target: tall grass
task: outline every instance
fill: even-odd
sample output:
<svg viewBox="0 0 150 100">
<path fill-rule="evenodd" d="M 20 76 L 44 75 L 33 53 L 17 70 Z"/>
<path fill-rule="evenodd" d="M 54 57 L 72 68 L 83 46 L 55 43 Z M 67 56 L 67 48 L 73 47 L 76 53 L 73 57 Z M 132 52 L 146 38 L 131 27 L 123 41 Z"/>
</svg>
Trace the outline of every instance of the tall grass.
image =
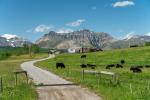
<svg viewBox="0 0 150 100">
<path fill-rule="evenodd" d="M 25 75 L 23 74 L 18 75 L 18 84 L 16 87 L 15 82 L 15 76 L 13 72 L 13 71 L 20 70 L 21 70 L 20 68 L 20 64 L 26 61 L 28 61 L 34 59 L 42 58 L 48 56 L 45 54 L 40 54 L 38 55 L 37 55 L 33 58 L 32 58 L 27 55 L 16 56 L 12 56 L 7 59 L 3 60 L 0 61 L 0 75 L 3 79 L 3 91 L 0 95 L 0 100 L 37 100 L 38 98 L 35 88 L 32 84 L 27 84 Z"/>
</svg>

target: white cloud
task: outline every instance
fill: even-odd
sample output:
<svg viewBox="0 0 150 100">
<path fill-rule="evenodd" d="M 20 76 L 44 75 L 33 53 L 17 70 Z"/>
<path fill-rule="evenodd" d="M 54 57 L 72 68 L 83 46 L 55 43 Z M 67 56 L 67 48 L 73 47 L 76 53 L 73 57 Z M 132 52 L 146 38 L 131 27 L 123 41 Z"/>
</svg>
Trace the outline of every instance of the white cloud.
<svg viewBox="0 0 150 100">
<path fill-rule="evenodd" d="M 145 34 L 148 36 L 150 36 L 150 32 L 149 32 Z"/>
<path fill-rule="evenodd" d="M 2 35 L 1 37 L 3 37 L 7 39 L 9 39 L 14 38 L 19 36 L 16 35 L 7 33 L 7 34 Z"/>
<path fill-rule="evenodd" d="M 51 25 L 47 25 L 41 24 L 42 25 L 38 25 L 34 30 L 34 33 L 43 32 L 48 32 L 52 29 L 55 28 Z"/>
<path fill-rule="evenodd" d="M 58 30 L 57 33 L 69 33 L 74 31 L 72 29 L 68 29 L 62 28 Z"/>
<path fill-rule="evenodd" d="M 135 5 L 133 1 L 119 1 L 121 2 L 116 2 L 111 5 L 114 7 L 120 7 L 133 6 Z"/>
<path fill-rule="evenodd" d="M 75 27 L 80 26 L 83 22 L 87 21 L 84 19 L 79 19 L 75 21 L 70 23 L 66 24 L 68 26 Z"/>
</svg>

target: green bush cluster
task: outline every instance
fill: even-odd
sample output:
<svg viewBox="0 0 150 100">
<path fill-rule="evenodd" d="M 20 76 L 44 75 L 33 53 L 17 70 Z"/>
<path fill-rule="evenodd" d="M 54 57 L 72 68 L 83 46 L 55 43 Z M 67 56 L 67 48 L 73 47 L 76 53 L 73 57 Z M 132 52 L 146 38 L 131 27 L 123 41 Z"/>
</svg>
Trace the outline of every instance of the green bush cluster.
<svg viewBox="0 0 150 100">
<path fill-rule="evenodd" d="M 0 54 L 0 60 L 5 59 L 11 56 L 11 53 L 5 52 L 1 53 Z"/>
<path fill-rule="evenodd" d="M 0 47 L 0 60 L 5 59 L 11 56 L 12 55 L 20 56 L 21 55 L 25 54 L 34 53 L 32 54 L 39 53 L 40 52 L 40 48 L 37 46 L 39 45 L 33 44 L 31 46 L 25 45 L 22 47 Z"/>
</svg>

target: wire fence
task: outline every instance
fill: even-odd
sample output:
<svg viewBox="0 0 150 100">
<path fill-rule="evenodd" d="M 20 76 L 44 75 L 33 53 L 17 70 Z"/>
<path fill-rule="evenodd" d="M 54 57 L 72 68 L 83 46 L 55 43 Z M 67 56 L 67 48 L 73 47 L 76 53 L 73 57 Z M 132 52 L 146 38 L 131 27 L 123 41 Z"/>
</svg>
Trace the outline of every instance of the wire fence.
<svg viewBox="0 0 150 100">
<path fill-rule="evenodd" d="M 117 79 L 117 83 L 115 84 L 112 83 L 112 76 L 107 75 L 103 75 L 101 76 L 97 73 L 93 74 L 95 73 L 88 74 L 90 73 L 84 73 L 83 69 L 79 68 L 68 68 L 68 67 L 64 69 L 59 69 L 53 68 L 53 70 L 61 76 L 68 79 L 69 80 L 76 82 L 78 84 L 84 85 L 94 89 L 102 89 L 99 87 L 111 88 L 115 90 L 115 89 L 119 89 L 117 90 L 123 93 L 121 94 L 126 94 L 130 96 L 133 100 L 150 100 L 147 98 L 150 98 L 150 76 L 141 76 L 141 74 L 137 74 L 127 75 L 122 75 L 118 74 Z"/>
</svg>

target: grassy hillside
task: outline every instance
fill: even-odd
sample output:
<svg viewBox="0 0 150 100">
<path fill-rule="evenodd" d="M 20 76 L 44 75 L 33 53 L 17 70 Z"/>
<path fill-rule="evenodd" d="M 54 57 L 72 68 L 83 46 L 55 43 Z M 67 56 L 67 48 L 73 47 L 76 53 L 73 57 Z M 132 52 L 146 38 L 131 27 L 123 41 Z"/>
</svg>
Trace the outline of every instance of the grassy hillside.
<svg viewBox="0 0 150 100">
<path fill-rule="evenodd" d="M 150 68 L 144 68 L 142 69 L 143 73 L 133 73 L 130 71 L 130 67 L 134 65 L 150 65 L 150 47 L 144 47 L 142 48 L 133 48 L 116 50 L 99 52 L 91 53 L 87 53 L 87 58 L 84 60 L 80 58 L 81 54 L 65 54 L 57 55 L 56 58 L 36 63 L 36 65 L 51 71 L 67 79 L 75 82 L 80 84 L 84 87 L 87 87 L 94 91 L 98 94 L 102 96 L 105 100 L 138 100 L 140 99 L 145 100 L 149 100 L 150 96 L 150 79 L 149 81 L 150 75 Z M 80 64 L 81 64 L 83 63 L 87 64 L 88 63 L 97 65 L 97 68 L 94 70 L 100 71 L 104 71 L 104 70 L 108 71 L 115 72 L 118 74 L 119 84 L 117 85 L 112 85 L 109 80 L 112 78 L 105 76 L 101 78 L 100 81 L 98 75 L 85 75 L 85 79 L 83 81 L 82 78 L 82 68 L 80 68 Z M 119 63 L 121 59 L 123 59 L 127 62 L 124 64 L 124 68 L 118 68 L 120 69 L 113 68 L 109 70 L 106 70 L 105 67 L 108 64 L 115 64 Z M 62 69 L 57 70 L 55 67 L 55 62 L 62 62 L 66 65 L 66 69 Z"/>
<path fill-rule="evenodd" d="M 18 75 L 18 84 L 16 87 L 15 82 L 15 77 L 13 71 L 20 70 L 20 64 L 23 62 L 34 59 L 38 58 L 42 58 L 47 56 L 44 54 L 38 54 L 40 55 L 36 55 L 34 58 L 30 58 L 29 55 L 13 56 L 10 57 L 4 60 L 0 60 L 0 75 L 3 79 L 3 93 L 0 93 L 0 100 L 37 100 L 37 94 L 35 90 L 35 87 L 30 84 L 31 85 L 26 84 L 26 79 L 24 75 Z"/>
</svg>

